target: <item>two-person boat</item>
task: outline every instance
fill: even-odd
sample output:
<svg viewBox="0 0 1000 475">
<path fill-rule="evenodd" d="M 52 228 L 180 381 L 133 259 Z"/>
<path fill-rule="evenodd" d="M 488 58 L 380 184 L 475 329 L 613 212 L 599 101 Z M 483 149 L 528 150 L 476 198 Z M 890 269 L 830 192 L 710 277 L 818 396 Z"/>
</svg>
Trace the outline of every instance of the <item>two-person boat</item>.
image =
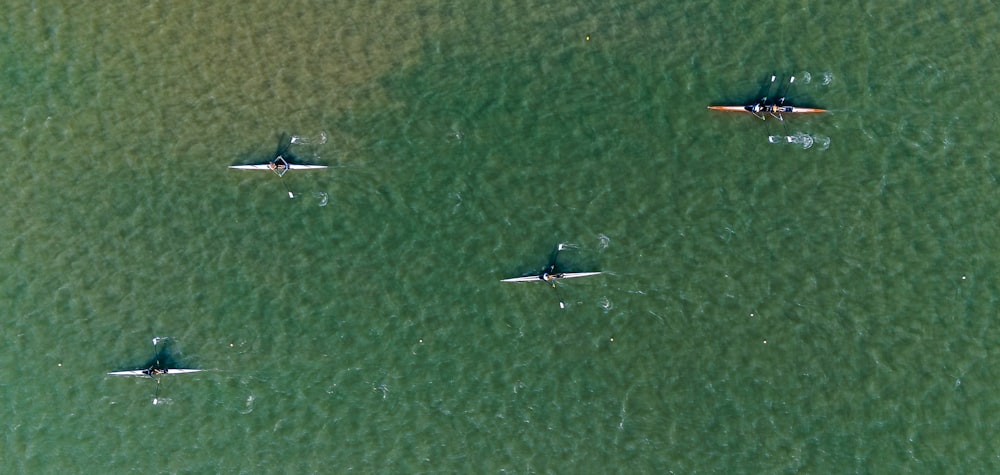
<svg viewBox="0 0 1000 475">
<path fill-rule="evenodd" d="M 828 112 L 824 109 L 797 107 L 788 105 L 776 104 L 770 104 L 759 102 L 741 106 L 708 106 L 708 109 L 714 110 L 738 112 L 748 112 L 757 117 L 763 120 L 769 115 L 783 121 L 782 114 L 796 114 L 819 113 Z"/>
<path fill-rule="evenodd" d="M 783 114 L 807 114 L 828 112 L 824 109 L 800 107 L 785 104 L 786 98 L 788 91 L 796 78 L 792 76 L 786 89 L 784 94 L 776 101 L 771 101 L 766 94 L 757 101 L 750 104 L 738 105 L 708 106 L 708 109 L 713 110 L 735 112 L 747 112 L 758 118 L 763 120 L 770 116 L 783 121 Z M 772 75 L 771 80 L 767 87 L 769 91 L 770 85 L 774 83 L 776 76 Z"/>
</svg>

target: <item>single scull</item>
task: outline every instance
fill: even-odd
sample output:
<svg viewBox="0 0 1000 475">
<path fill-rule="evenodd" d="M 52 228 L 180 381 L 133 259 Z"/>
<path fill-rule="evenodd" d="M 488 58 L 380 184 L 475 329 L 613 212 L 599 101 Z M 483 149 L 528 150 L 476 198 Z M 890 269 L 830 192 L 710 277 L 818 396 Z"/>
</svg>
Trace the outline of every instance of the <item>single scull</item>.
<svg viewBox="0 0 1000 475">
<path fill-rule="evenodd" d="M 141 377 L 147 377 L 153 379 L 156 383 L 156 391 L 154 392 L 153 405 L 159 404 L 158 392 L 159 390 L 160 376 L 170 374 L 187 374 L 201 372 L 201 369 L 165 368 L 161 363 L 160 358 L 160 354 L 157 348 L 158 343 L 164 339 L 157 337 L 152 340 L 154 352 L 153 364 L 148 369 L 143 369 L 116 371 L 108 372 L 107 375 L 114 376 Z"/>
<path fill-rule="evenodd" d="M 558 280 L 573 278 L 592 276 L 601 274 L 603 272 L 561 272 L 557 270 L 557 260 L 559 252 L 568 247 L 564 244 L 560 243 L 552 258 L 550 263 L 546 270 L 539 274 L 503 279 L 500 282 L 534 282 L 539 281 L 549 283 L 558 294 L 556 285 Z M 561 308 L 565 308 L 565 303 L 560 299 L 559 304 Z"/>
<path fill-rule="evenodd" d="M 116 376 L 150 377 L 155 376 L 169 374 L 171 375 L 176 374 L 185 374 L 201 372 L 201 369 L 166 369 L 148 368 L 150 369 L 117 371 L 107 373 L 107 375 Z"/>
<path fill-rule="evenodd" d="M 328 167 L 324 165 L 311 165 L 291 164 L 279 153 L 276 158 L 269 162 L 264 164 L 238 165 L 233 165 L 229 166 L 230 169 L 249 170 L 269 170 L 273 172 L 280 178 L 289 170 L 307 170 L 324 169 Z M 285 185 L 286 191 L 290 199 L 294 198 L 294 194 Z"/>
<path fill-rule="evenodd" d="M 603 272 L 587 272 L 561 273 L 551 274 L 546 272 L 541 274 L 504 279 L 500 282 L 529 282 L 538 281 L 549 282 L 560 279 L 565 279 L 598 275 Z"/>
<path fill-rule="evenodd" d="M 280 155 L 273 160 L 264 164 L 238 165 L 233 165 L 229 166 L 230 169 L 249 170 L 271 170 L 280 177 L 284 175 L 289 170 L 305 170 L 324 169 L 329 167 L 322 165 L 312 165 L 290 164 Z"/>
</svg>

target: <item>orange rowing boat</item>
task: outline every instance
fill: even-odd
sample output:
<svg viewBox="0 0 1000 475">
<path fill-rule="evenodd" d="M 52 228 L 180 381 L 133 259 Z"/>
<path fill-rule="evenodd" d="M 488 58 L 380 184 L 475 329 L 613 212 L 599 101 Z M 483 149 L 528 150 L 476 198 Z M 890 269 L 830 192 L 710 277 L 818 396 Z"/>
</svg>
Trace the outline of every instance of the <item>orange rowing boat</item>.
<svg viewBox="0 0 1000 475">
<path fill-rule="evenodd" d="M 745 105 L 721 106 L 708 106 L 708 109 L 713 110 L 736 112 L 747 112 L 763 120 L 769 115 L 783 121 L 782 114 L 798 114 L 817 113 L 828 112 L 824 109 L 797 107 L 785 104 L 785 95 L 776 101 L 769 101 L 766 95 L 759 100 L 751 104 Z M 788 90 L 795 81 L 795 77 L 792 76 L 784 93 L 787 94 Z M 766 89 L 770 89 L 770 86 L 774 83 L 776 76 L 772 75 L 770 83 Z"/>
</svg>

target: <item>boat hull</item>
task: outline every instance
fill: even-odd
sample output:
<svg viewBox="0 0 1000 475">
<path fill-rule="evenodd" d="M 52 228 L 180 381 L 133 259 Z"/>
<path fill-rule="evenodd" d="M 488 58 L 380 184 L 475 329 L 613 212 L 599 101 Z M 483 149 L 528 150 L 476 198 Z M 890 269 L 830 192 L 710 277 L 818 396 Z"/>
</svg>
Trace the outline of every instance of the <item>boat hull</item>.
<svg viewBox="0 0 1000 475">
<path fill-rule="evenodd" d="M 792 106 L 779 106 L 777 112 L 782 114 L 789 113 L 799 114 L 814 113 L 822 113 L 828 111 L 824 109 L 796 107 Z M 735 112 L 752 112 L 747 108 L 752 106 L 708 106 L 708 109 L 713 110 Z"/>
<path fill-rule="evenodd" d="M 708 109 L 713 110 L 725 111 L 738 112 L 747 112 L 746 107 L 744 106 L 708 106 Z"/>
<path fill-rule="evenodd" d="M 501 280 L 501 282 L 525 282 L 544 281 L 540 275 L 534 275 L 530 276 L 526 276 L 506 279 Z M 580 272 L 576 273 L 565 273 L 556 279 L 564 279 L 582 277 L 597 275 L 601 274 L 603 272 Z"/>
<path fill-rule="evenodd" d="M 145 377 L 150 376 L 143 370 L 129 370 L 125 371 L 108 372 L 107 375 L 116 376 Z M 175 374 L 184 374 L 201 372 L 201 369 L 168 369 L 164 374 L 170 375 Z"/>
<path fill-rule="evenodd" d="M 233 165 L 229 166 L 230 169 L 249 170 L 272 170 L 271 165 L 269 164 L 256 164 L 252 165 Z M 288 164 L 287 168 L 291 170 L 303 170 L 324 169 L 329 167 L 322 165 L 310 165 Z"/>
</svg>

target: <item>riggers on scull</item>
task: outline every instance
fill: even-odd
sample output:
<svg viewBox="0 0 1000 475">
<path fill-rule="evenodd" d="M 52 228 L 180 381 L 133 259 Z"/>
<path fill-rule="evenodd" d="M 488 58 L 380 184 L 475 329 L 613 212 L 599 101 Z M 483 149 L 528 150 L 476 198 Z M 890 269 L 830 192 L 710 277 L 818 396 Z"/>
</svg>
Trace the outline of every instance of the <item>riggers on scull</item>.
<svg viewBox="0 0 1000 475">
<path fill-rule="evenodd" d="M 560 243 L 557 248 L 548 266 L 542 273 L 532 275 L 503 279 L 500 282 L 544 282 L 549 284 L 557 293 L 556 285 L 559 280 L 597 275 L 603 272 L 561 272 L 557 270 L 557 261 L 559 252 L 566 248 L 566 244 Z M 560 299 L 559 304 L 561 308 L 565 308 L 565 303 Z"/>
<path fill-rule="evenodd" d="M 534 275 L 511 278 L 501 280 L 501 282 L 532 282 L 536 281 L 551 282 L 555 280 L 573 278 L 597 275 L 601 274 L 603 272 L 578 272 L 574 273 L 561 273 L 553 274 L 545 273 Z"/>
<path fill-rule="evenodd" d="M 781 106 L 773 104 L 763 104 L 757 103 L 741 106 L 708 106 L 708 109 L 714 110 L 740 112 L 748 112 L 759 118 L 764 119 L 766 114 L 779 118 L 781 114 L 794 114 L 817 113 L 828 112 L 824 109 L 796 107 L 794 106 Z"/>
<path fill-rule="evenodd" d="M 107 375 L 112 376 L 120 376 L 150 378 L 156 382 L 156 389 L 154 393 L 153 404 L 157 406 L 161 401 L 158 397 L 160 377 L 164 375 L 183 374 L 197 373 L 204 370 L 198 369 L 174 368 L 167 368 L 161 361 L 161 354 L 157 347 L 163 338 L 157 337 L 152 339 L 153 349 L 153 360 L 150 366 L 146 369 L 141 369 L 117 371 L 108 372 Z"/>
<path fill-rule="evenodd" d="M 274 160 L 264 164 L 238 165 L 233 165 L 229 166 L 230 169 L 251 170 L 271 170 L 280 177 L 284 175 L 289 170 L 303 170 L 324 169 L 328 167 L 324 165 L 312 165 L 290 164 L 279 154 Z"/>
<path fill-rule="evenodd" d="M 116 376 L 148 377 L 169 374 L 171 375 L 176 374 L 186 374 L 204 371 L 200 369 L 154 369 L 152 369 L 116 371 L 107 373 L 107 375 Z"/>
<path fill-rule="evenodd" d="M 819 113 L 828 112 L 824 109 L 799 107 L 785 104 L 787 94 L 788 90 L 794 82 L 796 77 L 792 76 L 784 94 L 776 101 L 771 101 L 766 94 L 754 103 L 743 105 L 717 106 L 708 106 L 708 109 L 713 110 L 736 112 L 747 112 L 763 120 L 769 115 L 779 120 L 783 120 L 782 114 L 802 114 Z M 776 76 L 772 75 L 771 81 L 765 89 L 770 90 L 770 84 L 774 83 Z"/>
</svg>

